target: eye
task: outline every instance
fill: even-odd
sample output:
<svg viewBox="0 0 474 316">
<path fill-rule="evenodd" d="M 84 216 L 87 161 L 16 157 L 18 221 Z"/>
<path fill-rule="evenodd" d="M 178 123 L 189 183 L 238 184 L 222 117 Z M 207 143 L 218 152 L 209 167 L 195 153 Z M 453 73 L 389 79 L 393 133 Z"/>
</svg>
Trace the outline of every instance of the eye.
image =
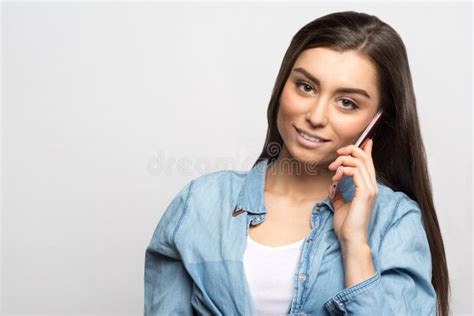
<svg viewBox="0 0 474 316">
<path fill-rule="evenodd" d="M 298 81 L 295 83 L 299 90 L 300 90 L 307 93 L 307 91 L 300 89 L 300 85 L 301 86 L 304 88 L 302 89 L 307 88 L 309 87 L 312 90 L 314 90 L 312 86 L 309 84 L 303 81 Z"/>
<path fill-rule="evenodd" d="M 351 101 L 348 99 L 343 98 L 338 101 L 343 101 L 342 105 L 343 104 L 347 105 L 352 106 L 352 110 L 355 110 L 359 108 L 359 106 L 355 103 Z M 343 107 L 345 109 L 349 109 L 351 108 Z M 345 100 L 346 103 L 344 103 Z"/>
<path fill-rule="evenodd" d="M 314 89 L 311 85 L 304 81 L 296 81 L 295 83 L 298 89 L 306 93 L 308 93 L 305 88 L 309 88 L 309 89 L 314 91 Z M 345 101 L 346 103 L 343 102 L 343 104 L 347 105 L 352 106 L 352 109 L 347 107 L 343 106 L 344 109 L 353 110 L 355 110 L 359 108 L 359 107 L 356 103 L 351 101 L 351 100 L 344 98 L 343 98 L 338 101 Z M 303 89 L 300 89 L 300 87 L 303 87 Z"/>
</svg>

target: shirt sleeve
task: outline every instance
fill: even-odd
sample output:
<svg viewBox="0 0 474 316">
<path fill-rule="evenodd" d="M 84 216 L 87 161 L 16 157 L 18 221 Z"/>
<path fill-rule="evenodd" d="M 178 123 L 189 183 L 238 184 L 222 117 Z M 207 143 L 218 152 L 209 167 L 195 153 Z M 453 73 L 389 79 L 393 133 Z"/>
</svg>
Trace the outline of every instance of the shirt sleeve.
<svg viewBox="0 0 474 316">
<path fill-rule="evenodd" d="M 436 315 L 436 293 L 431 283 L 432 271 L 431 255 L 428 241 L 422 220 L 421 211 L 418 204 L 412 200 L 404 198 L 399 204 L 397 209 L 402 209 L 388 227 L 381 241 L 379 252 L 380 266 L 375 274 L 367 279 L 351 287 L 343 289 L 325 303 L 325 307 L 330 315 Z"/>
<path fill-rule="evenodd" d="M 184 266 L 175 244 L 175 236 L 182 220 L 186 213 L 186 203 L 188 198 L 190 187 L 192 182 L 190 182 L 176 195 L 167 207 L 155 229 L 151 240 L 145 251 L 144 286 L 144 316 L 172 315 L 193 315 L 193 310 L 191 304 L 192 280 Z"/>
</svg>

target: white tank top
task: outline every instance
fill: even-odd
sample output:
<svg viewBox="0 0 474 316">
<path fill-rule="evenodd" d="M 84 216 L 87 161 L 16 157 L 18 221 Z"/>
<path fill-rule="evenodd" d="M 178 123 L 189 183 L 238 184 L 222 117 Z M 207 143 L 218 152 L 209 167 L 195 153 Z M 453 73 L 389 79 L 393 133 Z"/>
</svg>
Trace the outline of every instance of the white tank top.
<svg viewBox="0 0 474 316">
<path fill-rule="evenodd" d="M 300 252 L 301 245 L 304 239 L 294 243 L 277 247 L 271 247 L 255 242 L 248 234 L 247 241 L 247 246 L 244 254 L 243 263 L 245 272 L 257 313 L 260 316 L 276 316 L 287 315 L 294 293 L 294 279 Z"/>
</svg>

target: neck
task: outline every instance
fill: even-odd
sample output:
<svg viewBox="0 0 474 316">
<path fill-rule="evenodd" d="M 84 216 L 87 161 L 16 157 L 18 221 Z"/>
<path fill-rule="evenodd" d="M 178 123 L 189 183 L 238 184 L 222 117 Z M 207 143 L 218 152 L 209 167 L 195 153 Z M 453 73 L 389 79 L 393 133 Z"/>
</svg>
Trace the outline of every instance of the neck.
<svg viewBox="0 0 474 316">
<path fill-rule="evenodd" d="M 328 190 L 335 172 L 327 169 L 327 166 L 303 161 L 296 160 L 290 155 L 285 146 L 284 147 L 278 158 L 271 163 L 268 167 L 266 175 L 265 191 L 280 195 L 284 195 L 291 200 L 298 201 L 317 201 L 324 200 L 329 194 Z"/>
</svg>

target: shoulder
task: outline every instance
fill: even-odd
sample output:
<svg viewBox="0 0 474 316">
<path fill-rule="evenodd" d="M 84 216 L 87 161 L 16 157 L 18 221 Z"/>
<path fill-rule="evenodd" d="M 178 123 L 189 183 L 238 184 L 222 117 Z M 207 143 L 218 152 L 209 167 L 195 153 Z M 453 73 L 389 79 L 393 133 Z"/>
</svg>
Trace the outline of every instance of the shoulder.
<svg viewBox="0 0 474 316">
<path fill-rule="evenodd" d="M 241 186 L 248 171 L 221 170 L 205 174 L 197 177 L 187 182 L 172 198 L 165 208 L 153 234 L 149 249 L 156 249 L 172 257 L 176 257 L 175 246 L 176 237 L 182 226 L 188 223 L 198 223 L 201 221 L 208 222 L 207 218 L 216 214 L 216 210 L 224 207 L 226 203 L 230 203 L 239 192 Z"/>
<path fill-rule="evenodd" d="M 419 204 L 405 193 L 401 191 L 395 191 L 390 187 L 378 182 L 379 188 L 376 204 L 374 208 L 376 213 L 375 215 L 380 221 L 384 223 L 384 232 L 391 226 L 392 226 L 401 219 L 408 215 L 413 215 L 421 220 L 422 218 L 422 213 Z"/>
<path fill-rule="evenodd" d="M 201 175 L 195 178 L 191 181 L 192 187 L 191 194 L 193 198 L 197 198 L 203 194 L 211 194 L 220 193 L 234 189 L 242 185 L 246 175 L 248 174 L 248 171 L 220 170 Z"/>
<path fill-rule="evenodd" d="M 172 202 L 180 201 L 186 208 L 191 201 L 195 201 L 207 196 L 210 194 L 221 193 L 225 190 L 236 189 L 242 184 L 249 171 L 222 170 L 211 172 L 196 177 L 186 182 L 172 198 Z"/>
<path fill-rule="evenodd" d="M 236 201 L 246 177 L 249 171 L 221 170 L 201 175 L 191 180 L 178 194 L 184 202 L 182 205 L 184 209 L 181 213 L 183 219 L 190 217 L 206 218 L 208 216 L 213 216 L 221 210 L 227 208 L 231 208 L 232 203 Z"/>
</svg>

